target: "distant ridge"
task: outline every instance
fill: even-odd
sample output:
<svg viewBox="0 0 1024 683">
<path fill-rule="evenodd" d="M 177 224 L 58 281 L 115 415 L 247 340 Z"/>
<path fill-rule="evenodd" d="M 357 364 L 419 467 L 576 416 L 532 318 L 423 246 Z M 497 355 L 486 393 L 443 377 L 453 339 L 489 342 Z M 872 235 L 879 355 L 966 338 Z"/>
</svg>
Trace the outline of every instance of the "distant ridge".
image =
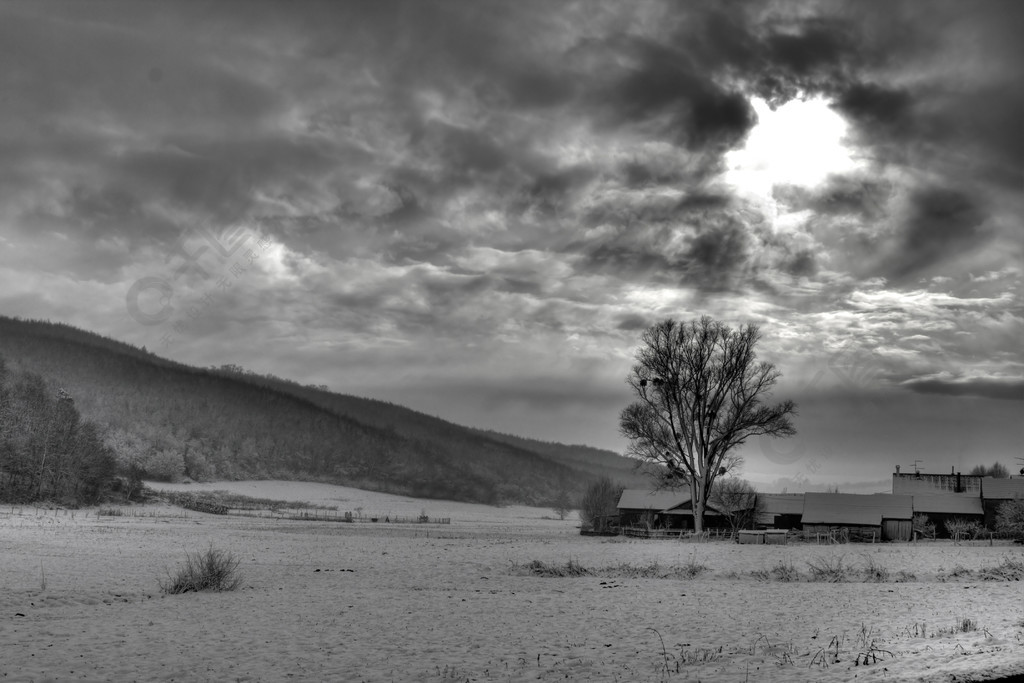
<svg viewBox="0 0 1024 683">
<path fill-rule="evenodd" d="M 563 491 L 575 497 L 597 476 L 609 476 L 627 486 L 642 485 L 643 478 L 633 471 L 634 461 L 601 449 L 550 443 L 464 427 L 390 403 L 336 393 L 273 376 L 256 375 L 230 363 L 218 368 L 197 368 L 162 358 L 146 350 L 61 323 L 0 317 L 0 353 L 11 368 L 40 374 L 52 388 L 63 388 L 70 393 L 83 417 L 98 424 L 122 466 L 141 468 L 147 476 L 169 480 L 185 477 L 197 480 L 257 478 L 309 479 L 391 493 L 493 504 L 551 505 Z"/>
</svg>

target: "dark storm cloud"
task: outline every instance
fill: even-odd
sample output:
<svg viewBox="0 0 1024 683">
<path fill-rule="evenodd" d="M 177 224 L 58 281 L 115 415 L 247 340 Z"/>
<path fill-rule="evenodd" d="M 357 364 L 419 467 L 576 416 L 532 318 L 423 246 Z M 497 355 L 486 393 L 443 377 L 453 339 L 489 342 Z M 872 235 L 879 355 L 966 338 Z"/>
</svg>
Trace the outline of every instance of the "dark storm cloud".
<svg viewBox="0 0 1024 683">
<path fill-rule="evenodd" d="M 805 205 L 817 213 L 829 215 L 852 215 L 868 221 L 878 220 L 885 214 L 894 189 L 891 181 L 853 175 L 831 176 L 824 187 L 813 194 Z"/>
<path fill-rule="evenodd" d="M 628 314 L 620 317 L 617 322 L 616 327 L 618 329 L 631 332 L 636 331 L 641 331 L 649 327 L 654 322 L 643 316 L 634 314 Z"/>
<path fill-rule="evenodd" d="M 915 192 L 910 198 L 910 205 L 903 226 L 903 234 L 895 252 L 884 266 L 886 274 L 897 279 L 902 279 L 919 273 L 933 265 L 951 257 L 960 255 L 988 239 L 989 235 L 982 227 L 988 215 L 979 198 L 958 189 L 942 187 L 929 187 Z"/>
<path fill-rule="evenodd" d="M 687 53 L 662 44 L 630 38 L 620 38 L 603 45 L 626 61 L 626 65 L 616 68 L 615 62 L 609 62 L 611 83 L 591 94 L 592 103 L 602 109 L 610 125 L 639 127 L 670 140 L 691 151 L 711 150 L 724 151 L 731 148 L 744 138 L 757 120 L 745 94 L 721 87 L 706 70 L 706 65 L 696 64 Z"/>
<path fill-rule="evenodd" d="M 936 379 L 925 379 L 908 381 L 903 384 L 913 391 L 918 393 L 941 394 L 955 396 L 968 396 L 1006 400 L 1024 401 L 1024 380 L 1018 379 L 994 379 L 981 378 L 975 379 L 952 381 Z"/>
</svg>

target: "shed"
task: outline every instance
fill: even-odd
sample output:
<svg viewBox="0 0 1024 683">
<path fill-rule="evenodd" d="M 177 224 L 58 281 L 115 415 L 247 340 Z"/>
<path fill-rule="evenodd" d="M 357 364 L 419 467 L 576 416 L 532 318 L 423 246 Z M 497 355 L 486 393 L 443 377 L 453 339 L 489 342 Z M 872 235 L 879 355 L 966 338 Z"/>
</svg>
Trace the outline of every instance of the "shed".
<svg viewBox="0 0 1024 683">
<path fill-rule="evenodd" d="M 981 498 L 950 494 L 923 493 L 913 495 L 913 511 L 915 515 L 920 514 L 927 515 L 930 522 L 935 524 L 936 537 L 948 537 L 949 535 L 945 528 L 945 522 L 956 518 L 983 523 L 984 519 L 984 511 Z"/>
<path fill-rule="evenodd" d="M 1017 499 L 1024 499 L 1024 477 L 999 478 L 983 477 L 981 490 L 985 526 L 991 529 L 995 528 L 999 506 L 1007 501 Z"/>
<path fill-rule="evenodd" d="M 833 493 L 805 493 L 804 498 L 804 508 L 801 521 L 804 531 L 812 533 L 831 533 L 842 530 L 851 537 L 869 538 L 883 540 L 910 540 L 912 533 L 912 520 L 913 514 L 912 495 L 878 494 L 865 495 Z"/>
</svg>

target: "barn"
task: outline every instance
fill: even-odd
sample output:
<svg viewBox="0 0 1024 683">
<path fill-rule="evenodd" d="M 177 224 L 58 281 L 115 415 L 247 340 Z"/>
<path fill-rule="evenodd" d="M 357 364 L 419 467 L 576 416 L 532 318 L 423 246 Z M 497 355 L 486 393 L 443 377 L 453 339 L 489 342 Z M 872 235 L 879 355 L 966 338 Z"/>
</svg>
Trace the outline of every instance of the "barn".
<svg viewBox="0 0 1024 683">
<path fill-rule="evenodd" d="M 877 494 L 864 495 L 833 493 L 809 493 L 804 494 L 804 506 L 801 522 L 804 532 L 809 535 L 823 535 L 843 540 L 910 540 L 912 533 L 913 503 L 911 495 Z"/>
<path fill-rule="evenodd" d="M 954 519 L 962 519 L 966 521 L 975 521 L 982 525 L 984 521 L 984 512 L 981 498 L 950 494 L 936 493 L 916 493 L 912 495 L 914 515 L 921 514 L 927 515 L 929 521 L 935 525 L 936 537 L 948 539 L 949 535 L 945 527 L 945 522 Z"/>
<path fill-rule="evenodd" d="M 757 494 L 759 508 L 758 521 L 759 528 L 789 529 L 800 529 L 804 506 L 804 494 Z"/>
<path fill-rule="evenodd" d="M 1004 502 L 1015 499 L 1024 499 L 1024 477 L 998 478 L 986 477 L 982 479 L 981 492 L 985 527 L 995 529 L 999 506 Z"/>
</svg>

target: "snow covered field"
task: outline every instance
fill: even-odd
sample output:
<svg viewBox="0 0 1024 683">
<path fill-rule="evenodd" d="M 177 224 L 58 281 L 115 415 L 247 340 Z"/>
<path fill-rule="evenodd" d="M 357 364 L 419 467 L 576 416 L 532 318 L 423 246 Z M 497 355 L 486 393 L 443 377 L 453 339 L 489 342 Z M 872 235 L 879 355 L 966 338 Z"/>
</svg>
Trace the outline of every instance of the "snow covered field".
<svg viewBox="0 0 1024 683">
<path fill-rule="evenodd" d="M 59 511 L 0 506 L 0 681 L 385 681 L 666 680 L 721 681 L 980 680 L 1024 671 L 1024 589 L 1019 581 L 982 580 L 982 570 L 1024 558 L 1021 546 L 928 544 L 744 546 L 732 544 L 580 537 L 574 520 L 558 521 L 550 510 L 417 500 L 326 485 L 289 482 L 237 482 L 167 487 L 182 490 L 228 490 L 252 496 L 301 501 L 384 515 L 451 517 L 451 525 L 341 524 L 208 515 L 165 506 L 124 508 L 141 516 L 97 516 L 95 510 Z M 158 582 L 191 552 L 211 546 L 235 553 L 245 574 L 241 590 L 227 593 L 161 596 Z M 840 583 L 811 582 L 809 563 L 840 561 L 858 570 L 871 563 L 889 572 L 886 582 L 869 582 L 859 573 Z M 570 562 L 593 571 L 593 576 L 538 576 L 530 572 L 531 562 L 562 569 Z M 708 567 L 694 578 L 659 578 L 688 563 Z M 780 565 L 800 572 L 798 582 L 778 581 L 770 571 Z M 653 578 L 629 575 L 640 567 Z"/>
</svg>

